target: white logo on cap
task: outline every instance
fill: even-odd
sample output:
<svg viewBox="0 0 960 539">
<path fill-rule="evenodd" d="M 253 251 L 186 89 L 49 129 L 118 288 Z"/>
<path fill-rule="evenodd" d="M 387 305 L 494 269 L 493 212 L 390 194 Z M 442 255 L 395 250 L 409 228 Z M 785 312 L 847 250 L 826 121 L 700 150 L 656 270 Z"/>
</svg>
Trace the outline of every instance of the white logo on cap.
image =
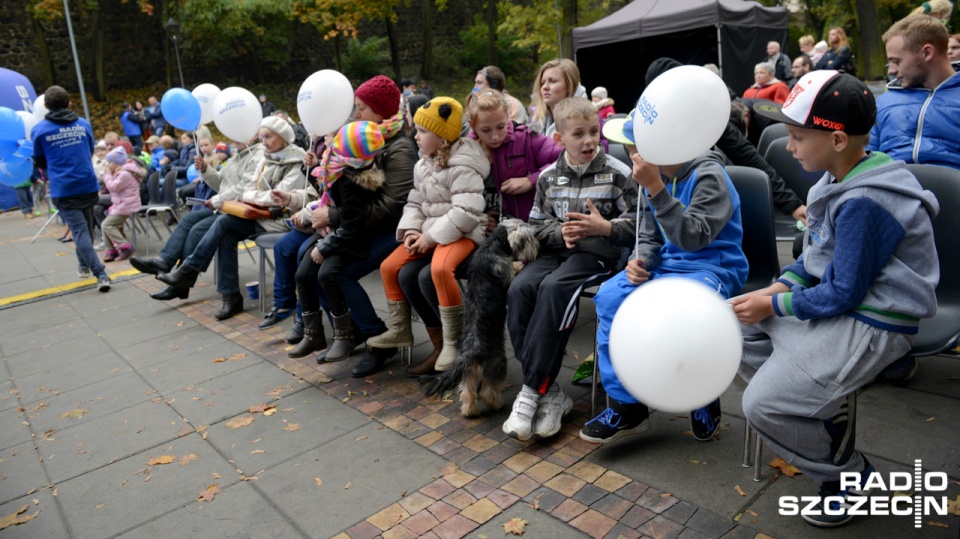
<svg viewBox="0 0 960 539">
<path fill-rule="evenodd" d="M 834 70 L 820 70 L 808 73 L 801 78 L 785 102 L 781 112 L 801 125 L 807 125 L 808 119 L 811 115 L 813 105 L 822 88 L 833 78 L 840 73 Z"/>
</svg>

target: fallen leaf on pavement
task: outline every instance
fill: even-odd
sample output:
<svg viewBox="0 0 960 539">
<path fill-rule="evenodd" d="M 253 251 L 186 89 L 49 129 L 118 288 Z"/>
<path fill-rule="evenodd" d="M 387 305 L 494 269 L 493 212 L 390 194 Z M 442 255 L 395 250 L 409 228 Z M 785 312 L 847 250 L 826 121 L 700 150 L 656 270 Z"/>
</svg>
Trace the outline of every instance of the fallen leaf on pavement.
<svg viewBox="0 0 960 539">
<path fill-rule="evenodd" d="M 266 416 L 270 416 L 276 413 L 277 412 L 277 408 L 275 406 L 271 406 L 262 413 Z"/>
<path fill-rule="evenodd" d="M 89 412 L 89 410 L 85 408 L 80 409 L 76 409 L 72 410 L 66 412 L 61 415 L 61 419 L 80 419 L 84 414 Z"/>
<path fill-rule="evenodd" d="M 99 509 L 105 506 L 106 505 L 105 503 L 101 503 L 96 505 L 96 508 Z"/>
<path fill-rule="evenodd" d="M 789 477 L 793 477 L 798 474 L 803 474 L 798 469 L 781 458 L 778 457 L 767 464 L 774 468 L 776 468 Z"/>
<path fill-rule="evenodd" d="M 364 440 L 368 438 L 367 436 L 362 436 L 357 438 L 354 440 L 358 442 Z"/>
<path fill-rule="evenodd" d="M 262 439 L 263 438 L 258 438 L 251 441 L 250 444 L 255 444 L 261 441 Z"/>
<path fill-rule="evenodd" d="M 193 453 L 190 453 L 180 458 L 179 463 L 181 466 L 185 466 L 194 461 L 198 460 L 199 456 Z"/>
<path fill-rule="evenodd" d="M 215 359 L 212 361 L 215 363 L 221 363 L 226 361 L 227 359 L 224 357 L 219 357 Z"/>
<path fill-rule="evenodd" d="M 211 472 L 211 474 L 214 478 L 215 479 L 219 479 L 223 477 L 223 476 L 218 473 L 214 472 Z"/>
<path fill-rule="evenodd" d="M 180 321 L 175 325 L 178 327 L 182 327 L 186 324 L 185 323 L 184 321 Z"/>
<path fill-rule="evenodd" d="M 928 521 L 927 524 L 931 526 L 943 528 L 949 528 L 948 524 L 936 521 Z"/>
<path fill-rule="evenodd" d="M 14 513 L 0 518 L 0 530 L 4 529 L 10 526 L 22 524 L 35 518 L 39 511 L 32 515 L 27 515 L 19 516 L 28 509 L 29 505 L 24 505 Z"/>
<path fill-rule="evenodd" d="M 525 526 L 527 525 L 527 521 L 526 521 L 521 518 L 513 518 L 503 524 L 504 534 L 523 535 L 525 531 Z"/>
<path fill-rule="evenodd" d="M 162 465 L 171 463 L 176 460 L 176 456 L 170 455 L 163 455 L 159 457 L 154 457 L 149 459 L 147 465 L 149 466 Z"/>
<path fill-rule="evenodd" d="M 449 462 L 444 466 L 438 469 L 442 476 L 450 475 L 457 472 L 458 468 L 457 464 L 453 462 Z"/>
<path fill-rule="evenodd" d="M 300 427 L 299 423 L 289 423 L 289 424 L 282 429 L 282 430 L 286 431 L 290 431 L 290 432 L 299 430 L 301 428 Z"/>
<path fill-rule="evenodd" d="M 254 417 L 251 415 L 246 415 L 244 416 L 239 416 L 232 419 L 226 423 L 226 426 L 235 429 L 246 426 L 250 425 L 254 421 Z"/>
<path fill-rule="evenodd" d="M 203 491 L 198 495 L 197 501 L 206 502 L 213 501 L 215 495 L 221 493 L 221 489 L 219 489 L 217 483 L 209 486 Z"/>
<path fill-rule="evenodd" d="M 265 454 L 266 452 L 266 451 L 261 449 L 257 449 L 250 452 L 250 454 Z"/>
<path fill-rule="evenodd" d="M 957 495 L 956 500 L 947 500 L 947 510 L 948 514 L 960 516 L 960 495 Z"/>
<path fill-rule="evenodd" d="M 262 403 L 257 405 L 249 407 L 248 410 L 249 413 L 264 413 L 266 416 L 266 411 L 271 409 L 275 410 L 277 406 L 273 405 L 269 405 L 265 403 Z"/>
<path fill-rule="evenodd" d="M 52 492 L 52 494 L 55 498 L 58 495 L 59 487 L 57 487 Z"/>
<path fill-rule="evenodd" d="M 237 353 L 230 357 L 231 362 L 232 361 L 238 361 L 242 360 L 246 357 L 246 353 Z"/>
<path fill-rule="evenodd" d="M 344 489 L 349 489 L 351 485 L 351 482 L 348 482 L 344 487 Z"/>
<path fill-rule="evenodd" d="M 322 480 L 318 477 L 313 477 L 314 481 L 317 487 L 320 487 L 322 484 Z"/>
<path fill-rule="evenodd" d="M 746 494 L 739 485 L 735 485 L 735 489 L 737 493 L 743 497 L 747 496 L 746 495 Z"/>
</svg>

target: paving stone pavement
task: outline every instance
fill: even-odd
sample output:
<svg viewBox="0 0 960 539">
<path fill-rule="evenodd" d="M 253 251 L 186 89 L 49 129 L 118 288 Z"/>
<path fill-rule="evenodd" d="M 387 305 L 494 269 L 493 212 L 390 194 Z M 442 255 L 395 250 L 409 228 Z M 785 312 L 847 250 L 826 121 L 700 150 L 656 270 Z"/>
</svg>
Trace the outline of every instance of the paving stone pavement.
<svg viewBox="0 0 960 539">
<path fill-rule="evenodd" d="M 292 361 L 282 340 L 290 321 L 266 331 L 256 330 L 260 315 L 251 301 L 244 313 L 223 323 L 212 318 L 220 303 L 208 275 L 186 301 L 156 302 L 146 296 L 161 284 L 147 277 L 118 282 L 108 295 L 85 290 L 0 309 L 0 518 L 22 509 L 32 520 L 0 530 L 0 537 L 236 537 L 437 538 L 505 536 L 503 525 L 516 517 L 526 521 L 526 537 L 787 538 L 800 537 L 958 537 L 958 517 L 927 516 L 918 531 L 909 517 L 864 517 L 839 530 L 823 531 L 776 513 L 779 495 L 814 495 L 817 485 L 801 476 L 789 477 L 766 465 L 759 483 L 741 466 L 743 421 L 739 403 L 743 387 L 736 383 L 723 395 L 724 423 L 719 438 L 704 444 L 691 439 L 687 417 L 655 412 L 651 432 L 603 447 L 581 441 L 576 434 L 590 414 L 589 389 L 563 383 L 576 402 L 559 435 L 548 440 L 520 442 L 503 435 L 501 427 L 510 407 L 475 418 L 462 418 L 455 396 L 426 399 L 396 360 L 376 375 L 357 380 L 348 375 L 359 356 L 340 363 L 317 365 L 311 357 Z M 947 472 L 950 500 L 960 495 L 960 363 L 952 356 L 927 358 L 918 376 L 905 387 L 873 385 L 860 396 L 859 446 L 881 471 L 912 471 L 913 459 L 922 459 L 925 470 Z M 0 215 L 0 260 L 65 248 L 47 238 L 34 245 L 23 245 L 40 225 Z M 563 381 L 592 348 L 593 307 L 586 300 L 561 373 Z M 0 284 L 11 289 L 48 278 L 32 264 L 17 277 L 4 272 Z M 73 256 L 46 255 L 44 261 L 55 266 L 49 274 L 65 279 Z M 510 403 L 520 386 L 519 366 L 511 359 L 505 400 Z M 374 275 L 363 281 L 378 309 L 385 306 L 379 282 Z M 427 353 L 425 332 L 418 323 L 414 361 Z M 242 256 L 241 280 L 256 275 L 256 268 Z M 213 484 L 219 491 L 209 502 L 197 498 Z M 767 448 L 763 463 L 776 457 Z"/>
</svg>

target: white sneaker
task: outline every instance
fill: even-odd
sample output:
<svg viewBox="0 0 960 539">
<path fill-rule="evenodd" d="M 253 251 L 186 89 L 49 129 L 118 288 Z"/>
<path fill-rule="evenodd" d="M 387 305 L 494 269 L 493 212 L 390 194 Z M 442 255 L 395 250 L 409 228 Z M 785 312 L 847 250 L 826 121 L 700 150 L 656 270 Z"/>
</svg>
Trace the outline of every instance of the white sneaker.
<svg viewBox="0 0 960 539">
<path fill-rule="evenodd" d="M 97 251 L 101 251 L 105 250 L 105 243 L 102 241 L 93 247 Z"/>
<path fill-rule="evenodd" d="M 560 430 L 562 417 L 569 413 L 573 406 L 573 399 L 564 392 L 555 381 L 550 387 L 547 393 L 541 397 L 535 416 L 533 435 L 539 439 L 549 438 L 557 434 Z"/>
<path fill-rule="evenodd" d="M 511 414 L 505 422 L 503 426 L 504 433 L 521 441 L 525 441 L 531 439 L 533 428 L 533 420 L 536 413 L 540 396 L 536 391 L 524 386 L 516 398 L 513 405 Z"/>
</svg>

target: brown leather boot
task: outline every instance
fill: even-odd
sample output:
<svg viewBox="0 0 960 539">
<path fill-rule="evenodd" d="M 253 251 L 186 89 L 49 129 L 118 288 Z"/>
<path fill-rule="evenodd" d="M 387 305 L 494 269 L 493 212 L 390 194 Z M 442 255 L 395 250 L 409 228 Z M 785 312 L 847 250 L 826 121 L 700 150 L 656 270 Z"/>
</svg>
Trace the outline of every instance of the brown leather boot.
<svg viewBox="0 0 960 539">
<path fill-rule="evenodd" d="M 443 332 L 442 328 L 433 328 L 427 327 L 426 330 L 433 345 L 434 349 L 425 359 L 418 363 L 407 368 L 405 372 L 407 376 L 416 378 L 423 375 L 436 374 L 437 372 L 434 367 L 443 347 Z"/>
</svg>

